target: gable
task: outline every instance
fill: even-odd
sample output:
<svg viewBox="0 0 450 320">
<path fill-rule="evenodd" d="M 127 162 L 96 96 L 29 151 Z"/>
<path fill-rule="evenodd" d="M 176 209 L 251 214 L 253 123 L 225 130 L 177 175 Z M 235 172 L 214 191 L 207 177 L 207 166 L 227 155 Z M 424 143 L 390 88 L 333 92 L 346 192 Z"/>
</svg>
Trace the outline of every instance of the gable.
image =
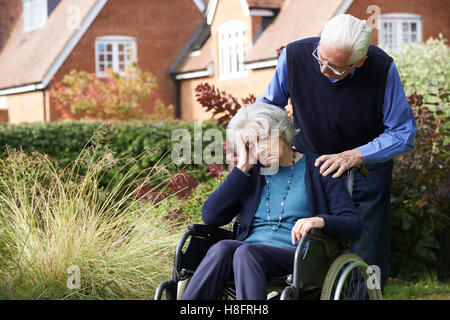
<svg viewBox="0 0 450 320">
<path fill-rule="evenodd" d="M 21 14 L 9 37 L 8 41 L 0 54 L 0 69 L 5 76 L 0 77 L 0 95 L 28 91 L 45 88 L 90 25 L 108 0 L 64 0 L 57 5 L 42 28 L 28 32 L 23 33 L 23 15 Z M 79 20 L 79 25 L 72 23 Z M 69 17 L 70 12 L 76 16 Z M 75 7 L 80 10 L 70 10 Z"/>
</svg>

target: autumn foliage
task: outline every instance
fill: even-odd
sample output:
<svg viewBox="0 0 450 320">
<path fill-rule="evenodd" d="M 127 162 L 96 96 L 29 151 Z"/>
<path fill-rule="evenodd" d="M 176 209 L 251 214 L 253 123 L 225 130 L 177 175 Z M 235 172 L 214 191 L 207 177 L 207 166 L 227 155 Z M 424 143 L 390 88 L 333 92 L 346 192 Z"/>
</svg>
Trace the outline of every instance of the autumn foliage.
<svg viewBox="0 0 450 320">
<path fill-rule="evenodd" d="M 206 109 L 206 111 L 212 113 L 212 118 L 217 117 L 218 125 L 226 125 L 242 106 L 253 103 L 257 98 L 252 94 L 249 94 L 249 96 L 240 100 L 230 94 L 220 90 L 213 85 L 206 83 L 200 83 L 195 89 L 197 101 Z"/>
<path fill-rule="evenodd" d="M 63 119 L 72 119 L 83 117 L 90 119 L 126 120 L 136 118 L 143 113 L 139 105 L 143 99 L 149 96 L 156 87 L 156 81 L 153 75 L 148 72 L 143 72 L 136 64 L 132 64 L 125 70 L 123 75 L 109 71 L 107 72 L 105 77 L 99 77 L 92 73 L 82 71 L 73 70 L 60 81 L 56 82 L 51 91 L 51 95 L 55 101 L 56 108 L 61 114 Z"/>
</svg>

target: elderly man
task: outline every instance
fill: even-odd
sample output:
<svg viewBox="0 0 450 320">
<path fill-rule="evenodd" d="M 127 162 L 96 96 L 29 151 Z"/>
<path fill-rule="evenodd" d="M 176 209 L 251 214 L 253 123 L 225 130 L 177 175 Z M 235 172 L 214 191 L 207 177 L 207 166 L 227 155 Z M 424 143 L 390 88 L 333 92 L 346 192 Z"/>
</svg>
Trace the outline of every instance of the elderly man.
<svg viewBox="0 0 450 320">
<path fill-rule="evenodd" d="M 364 178 L 358 173 L 355 177 L 353 199 L 364 224 L 363 237 L 353 245 L 353 251 L 360 256 L 370 265 L 377 265 L 381 272 L 381 285 L 383 290 L 388 277 L 390 236 L 390 199 L 393 163 L 392 158 L 414 147 L 414 136 L 417 129 L 412 111 L 408 103 L 393 59 L 377 46 L 370 45 L 371 31 L 365 22 L 345 13 L 335 17 L 328 21 L 324 27 L 320 38 L 309 38 L 290 43 L 281 52 L 275 73 L 264 95 L 256 100 L 284 107 L 290 98 L 292 102 L 295 127 L 301 130 L 294 139 L 294 145 L 296 149 L 321 155 L 314 164 L 320 167 L 320 173 L 325 176 L 330 175 L 334 178 L 340 177 L 344 171 L 363 162 L 370 173 L 369 178 Z"/>
</svg>

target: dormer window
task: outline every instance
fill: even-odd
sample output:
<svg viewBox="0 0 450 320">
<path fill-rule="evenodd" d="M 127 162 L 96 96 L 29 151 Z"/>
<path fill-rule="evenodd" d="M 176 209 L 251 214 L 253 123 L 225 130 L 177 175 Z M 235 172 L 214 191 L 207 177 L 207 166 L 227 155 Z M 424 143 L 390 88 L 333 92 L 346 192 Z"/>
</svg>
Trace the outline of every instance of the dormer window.
<svg viewBox="0 0 450 320">
<path fill-rule="evenodd" d="M 26 32 L 38 29 L 44 26 L 46 22 L 48 14 L 47 0 L 22 0 L 23 8 L 23 31 Z"/>
<path fill-rule="evenodd" d="M 248 74 L 247 73 L 244 68 L 244 59 L 247 47 L 247 43 L 248 41 L 246 33 L 247 29 L 246 22 L 234 20 L 223 24 L 217 28 L 218 32 L 219 65 L 219 73 L 222 80 L 244 77 Z"/>
</svg>

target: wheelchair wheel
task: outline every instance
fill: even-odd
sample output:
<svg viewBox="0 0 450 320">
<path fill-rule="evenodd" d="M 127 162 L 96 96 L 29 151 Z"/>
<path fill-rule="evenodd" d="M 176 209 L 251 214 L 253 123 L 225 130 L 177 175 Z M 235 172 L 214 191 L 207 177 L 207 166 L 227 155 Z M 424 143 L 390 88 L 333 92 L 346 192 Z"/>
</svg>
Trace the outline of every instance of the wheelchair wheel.
<svg viewBox="0 0 450 320">
<path fill-rule="evenodd" d="M 328 271 L 322 288 L 321 300 L 362 300 L 366 299 L 373 300 L 381 300 L 382 296 L 378 280 L 373 271 L 359 256 L 351 253 L 346 253 L 341 255 L 333 262 Z"/>
</svg>

